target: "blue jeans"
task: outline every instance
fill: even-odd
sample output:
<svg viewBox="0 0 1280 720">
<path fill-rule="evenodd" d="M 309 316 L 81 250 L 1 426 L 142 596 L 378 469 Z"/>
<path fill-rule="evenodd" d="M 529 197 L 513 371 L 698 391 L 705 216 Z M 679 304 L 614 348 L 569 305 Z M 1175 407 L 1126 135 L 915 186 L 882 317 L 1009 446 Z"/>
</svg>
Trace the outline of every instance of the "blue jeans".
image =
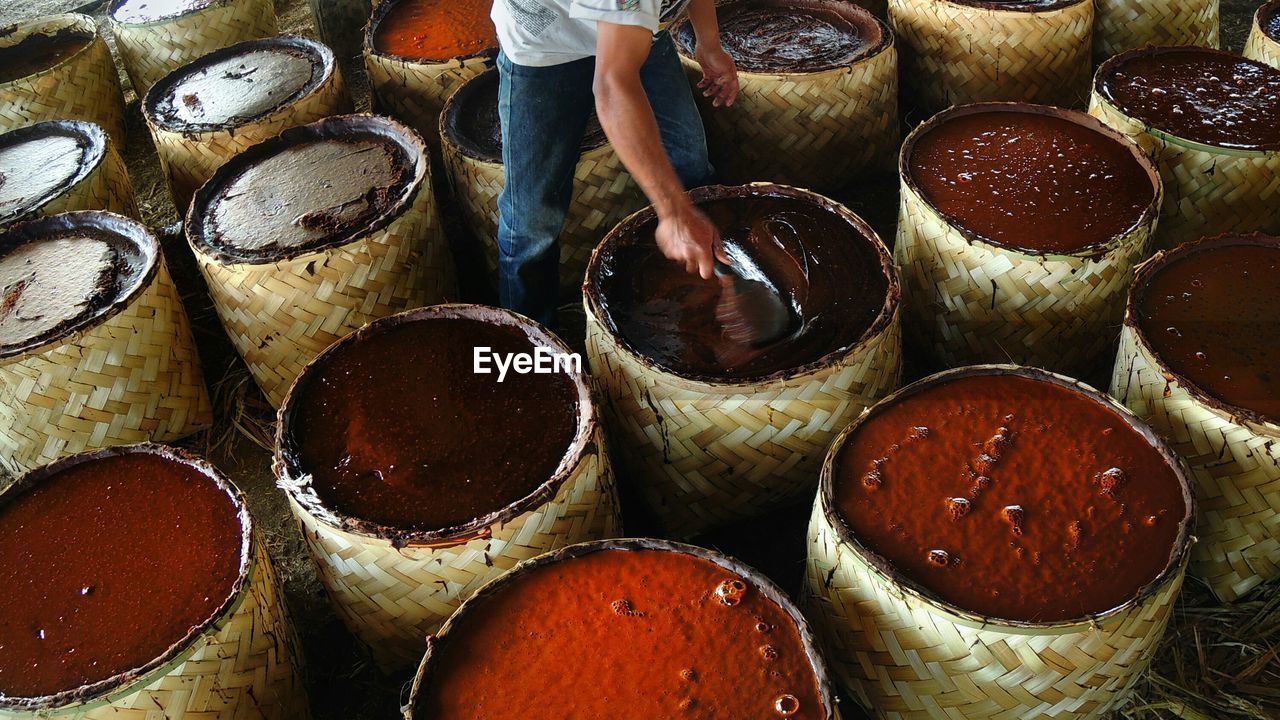
<svg viewBox="0 0 1280 720">
<path fill-rule="evenodd" d="M 573 180 L 582 141 L 594 104 L 592 89 L 595 64 L 594 57 L 549 67 L 520 66 L 501 53 L 496 61 L 500 72 L 499 111 L 502 126 L 505 187 L 498 200 L 499 296 L 502 305 L 554 328 L 559 286 L 559 236 L 573 196 Z M 641 81 L 655 113 L 663 144 L 679 177 L 687 188 L 711 183 L 713 172 L 708 157 L 704 130 L 691 89 L 669 33 L 660 33 L 641 72 Z"/>
</svg>

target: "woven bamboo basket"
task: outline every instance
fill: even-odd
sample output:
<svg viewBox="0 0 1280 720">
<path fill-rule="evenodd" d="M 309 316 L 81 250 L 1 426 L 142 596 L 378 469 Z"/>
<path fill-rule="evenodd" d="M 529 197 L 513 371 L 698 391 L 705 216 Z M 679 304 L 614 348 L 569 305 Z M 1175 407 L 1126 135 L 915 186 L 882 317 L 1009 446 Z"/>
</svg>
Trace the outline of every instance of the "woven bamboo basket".
<svg viewBox="0 0 1280 720">
<path fill-rule="evenodd" d="M 1191 467 L 1199 503 L 1196 545 L 1192 553 L 1190 573 L 1204 580 L 1220 599 L 1230 602 L 1241 597 L 1257 586 L 1280 576 L 1280 427 L 1242 408 L 1228 406 L 1166 366 L 1139 327 L 1136 302 L 1143 287 L 1159 268 L 1174 260 L 1188 256 L 1202 246 L 1226 242 L 1280 245 L 1280 239 L 1249 235 L 1201 240 L 1158 254 L 1139 268 L 1129 301 L 1110 390 L 1111 394 L 1159 432 Z"/>
<path fill-rule="evenodd" d="M 0 495 L 2 503 L 67 468 L 100 458 L 138 453 L 152 454 L 189 465 L 227 491 L 233 498 L 240 515 L 243 532 L 240 571 L 232 596 L 218 613 L 161 656 L 145 666 L 101 682 L 50 696 L 35 698 L 0 697 L 0 719 L 21 720 L 36 718 L 88 720 L 231 720 L 235 718 L 260 718 L 264 720 L 307 720 L 311 714 L 301 675 L 303 662 L 299 642 L 284 603 L 282 588 L 241 493 L 214 466 L 181 450 L 146 444 L 106 449 L 72 456 L 30 472 Z"/>
<path fill-rule="evenodd" d="M 603 249 L 654 217 L 650 207 L 627 218 L 607 236 L 593 257 L 583 289 L 587 326 L 586 346 L 591 370 L 605 398 L 606 422 L 623 477 L 650 508 L 667 537 L 686 538 L 730 522 L 755 517 L 812 492 L 823 450 L 847 422 L 900 384 L 902 368 L 898 278 L 888 251 L 866 223 L 847 209 L 806 191 L 767 183 L 734 188 L 714 187 L 694 189 L 693 201 L 767 191 L 808 200 L 832 208 L 868 238 L 879 251 L 889 286 L 883 309 L 860 341 L 800 368 L 763 377 L 731 381 L 682 375 L 661 367 L 636 351 L 608 326 L 596 285 Z"/>
<path fill-rule="evenodd" d="M 316 41 L 296 36 L 279 36 L 271 38 L 247 41 L 214 51 L 166 76 L 154 85 L 143 100 L 143 115 L 151 134 L 175 205 L 183 210 L 187 207 L 196 189 L 211 177 L 214 171 L 235 155 L 252 145 L 275 136 L 287 128 L 310 123 L 329 116 L 351 112 L 353 107 L 332 51 Z M 313 59 L 319 72 L 296 97 L 283 99 L 277 107 L 253 117 L 236 117 L 231 122 L 214 124 L 188 123 L 176 118 L 165 119 L 159 105 L 173 86 L 214 64 L 248 53 L 263 50 L 302 53 Z"/>
<path fill-rule="evenodd" d="M 66 32 L 94 36 L 89 45 L 71 57 L 44 71 L 0 84 L 0 130 L 6 130 L 45 120 L 74 119 L 95 122 L 107 131 L 120 148 L 125 144 L 124 103 L 118 74 L 105 41 L 98 32 L 98 27 L 90 16 L 78 14 L 60 14 L 27 21 L 0 30 L 0 46 L 13 46 L 33 35 Z"/>
<path fill-rule="evenodd" d="M 425 720 L 415 707 L 440 666 L 438 651 L 450 642 L 450 636 L 459 623 L 483 603 L 523 576 L 539 569 L 602 551 L 653 551 L 688 555 L 713 563 L 742 578 L 790 615 L 797 626 L 809 665 L 815 673 L 823 706 L 815 712 L 807 710 L 804 716 L 822 720 L 840 720 L 839 701 L 833 688 L 827 666 L 809 623 L 785 592 L 763 574 L 733 558 L 705 548 L 660 539 L 644 538 L 627 538 L 580 543 L 527 560 L 483 586 L 435 633 L 426 639 L 425 650 L 410 689 L 409 700 L 402 709 L 404 720 Z"/>
<path fill-rule="evenodd" d="M 46 196 L 34 200 L 25 211 L 12 215 L 0 215 L 0 227 L 38 217 L 79 210 L 101 210 L 136 218 L 138 214 L 133 191 L 126 168 L 105 130 L 99 125 L 84 121 L 62 120 L 41 122 L 0 135 L 0 146 L 22 143 L 34 137 L 42 137 L 53 134 L 74 137 L 84 150 L 84 161 L 78 173 Z"/>
<path fill-rule="evenodd" d="M 827 9 L 848 16 L 855 25 L 873 24 L 880 27 L 881 40 L 844 66 L 812 72 L 776 73 L 739 71 L 740 93 L 732 107 L 714 108 L 709 99 L 695 92 L 706 130 L 711 160 L 722 183 L 735 184 L 764 180 L 830 192 L 873 172 L 891 170 L 895 151 L 899 144 L 897 50 L 888 26 L 853 4 L 824 0 L 788 0 L 786 7 Z M 680 41 L 680 57 L 693 85 L 702 79 L 702 69 L 694 57 L 693 48 Z M 681 27 L 672 32 L 680 38 Z"/>
<path fill-rule="evenodd" d="M 444 62 L 432 62 L 382 52 L 375 47 L 374 37 L 380 23 L 398 4 L 399 0 L 377 2 L 365 31 L 363 57 L 373 96 L 375 111 L 388 114 L 415 128 L 438 156 L 440 149 L 440 117 L 448 98 L 468 80 L 493 67 L 498 48 L 489 49 L 474 55 L 457 58 Z"/>
<path fill-rule="evenodd" d="M 1179 474 L 1188 508 L 1175 550 L 1165 571 L 1125 604 L 1093 617 L 1050 623 L 1017 622 L 979 616 L 950 604 L 920 588 L 860 543 L 834 509 L 833 463 L 837 450 L 869 415 L 865 414 L 835 440 L 823 466 L 821 486 L 810 522 L 806 581 L 801 603 L 822 636 L 836 675 L 858 700 L 885 720 L 1019 718 L 1105 718 L 1125 701 L 1130 690 L 1149 665 L 1168 622 L 1184 578 L 1194 518 L 1194 500 L 1176 455 L 1146 426 L 1102 394 L 1071 379 L 1041 371 L 1007 365 L 974 367 L 948 371 L 914 383 L 882 402 L 879 408 L 946 378 L 979 373 L 1014 373 L 1044 379 L 1072 388 L 1123 413 L 1133 427 L 1159 449 Z"/>
<path fill-rule="evenodd" d="M 890 23 L 898 40 L 904 101 L 929 114 L 953 105 L 991 101 L 1023 101 L 1063 107 L 1082 107 L 1088 95 L 1094 15 L 1093 0 L 1076 0 L 1063 7 L 1038 10 L 1003 10 L 971 0 L 966 5 L 955 0 L 889 0 Z"/>
<path fill-rule="evenodd" d="M 1148 52 L 1161 52 L 1161 48 L 1135 50 L 1116 56 L 1101 66 L 1095 79 L 1089 113 L 1134 140 L 1158 165 L 1164 186 L 1165 194 L 1156 241 L 1157 248 L 1170 249 L 1181 243 L 1227 232 L 1260 232 L 1280 233 L 1280 213 L 1275 211 L 1280 198 L 1280 150 L 1263 151 L 1217 147 L 1179 138 L 1129 116 L 1105 97 L 1102 91 L 1103 80 L 1116 64 L 1133 55 Z"/>
<path fill-rule="evenodd" d="M 138 222 L 100 211 L 83 211 L 39 219 L 13 226 L 0 237 L 0 249 L 4 250 L 57 233 L 86 229 L 124 238 L 138 248 L 147 266 L 139 286 L 86 324 L 31 347 L 16 348 L 0 356 L 0 463 L 13 476 L 69 454 L 106 447 L 140 442 L 176 440 L 212 425 L 212 409 L 187 315 L 154 236 Z"/>
<path fill-rule="evenodd" d="M 426 149 L 421 139 L 408 128 L 388 118 L 366 115 L 337 116 L 284 131 L 276 137 L 253 146 L 219 169 L 196 194 L 186 220 L 187 234 L 225 330 L 272 406 L 280 405 L 289 387 L 308 362 L 335 341 L 375 319 L 456 296 L 455 271 L 433 197 Z M 201 215 L 218 189 L 244 167 L 300 141 L 315 138 L 339 138 L 354 132 L 366 132 L 399 142 L 413 160 L 414 181 L 403 197 L 383 215 L 324 246 L 277 258 L 247 261 L 226 255 L 209 244 Z"/>
<path fill-rule="evenodd" d="M 1123 304 L 1135 269 L 1150 253 L 1161 201 L 1161 179 L 1151 160 L 1120 134 L 1081 112 L 1021 104 L 976 104 L 946 110 L 920 126 L 905 140 L 900 159 L 900 211 L 894 255 L 901 272 L 909 338 L 949 367 L 985 362 L 1014 362 L 1072 374 L 1085 372 L 1109 357 L 1123 313 Z M 1154 192 L 1152 203 L 1132 229 L 1101 247 L 1090 247 L 1070 255 L 1042 254 L 999 246 L 952 222 L 923 197 L 909 171 L 908 160 L 919 136 L 950 118 L 992 110 L 1039 113 L 1070 120 L 1131 146 L 1134 157 L 1147 169 Z"/>
<path fill-rule="evenodd" d="M 1273 0 L 1260 7 L 1254 17 L 1252 28 L 1243 51 L 1245 57 L 1276 67 L 1280 69 L 1280 40 L 1270 35 L 1265 29 L 1269 22 L 1274 22 L 1276 17 L 1280 17 L 1280 0 Z"/>
<path fill-rule="evenodd" d="M 1094 64 L 1100 63 L 1122 52 L 1150 45 L 1200 45 L 1215 48 L 1219 46 L 1219 30 L 1220 0 L 1096 0 L 1096 14 L 1093 43 Z"/>
<path fill-rule="evenodd" d="M 561 298 L 576 298 L 580 294 L 582 280 L 593 251 L 606 233 L 620 221 L 646 204 L 643 194 L 606 138 L 602 145 L 583 150 L 575 170 L 573 196 L 560 236 Z M 450 127 L 460 105 L 469 94 L 491 92 L 496 103 L 497 69 L 492 69 L 464 83 L 464 87 L 452 96 L 441 114 L 439 131 L 446 171 L 469 228 L 481 242 L 490 274 L 496 284 L 499 260 L 498 234 L 498 199 L 505 185 L 503 164 L 469 151 L 457 141 Z"/>
<path fill-rule="evenodd" d="M 128 0 L 114 0 L 109 13 L 119 55 L 137 96 L 142 98 L 153 84 L 174 70 L 210 52 L 242 41 L 273 36 L 279 31 L 272 0 L 210 0 L 187 12 L 144 22 L 121 22 L 118 18 L 119 7 Z"/>
<path fill-rule="evenodd" d="M 585 373 L 572 373 L 579 409 L 577 432 L 555 475 L 525 498 L 460 527 L 413 533 L 338 514 L 327 508 L 314 490 L 291 437 L 293 400 L 307 384 L 311 369 L 306 370 L 294 384 L 279 412 L 274 470 L 303 533 L 305 543 L 333 603 L 349 630 L 370 649 L 376 662 L 387 671 L 413 666 L 421 656 L 425 636 L 435 632 L 467 597 L 520 562 L 573 543 L 618 536 L 621 532 L 621 521 L 612 474 L 589 381 Z M 376 321 L 336 343 L 325 355 L 337 352 L 364 337 L 406 323 L 429 318 L 466 318 L 520 328 L 538 345 L 569 353 L 564 343 L 537 324 L 510 311 L 474 305 L 436 305 Z"/>
</svg>

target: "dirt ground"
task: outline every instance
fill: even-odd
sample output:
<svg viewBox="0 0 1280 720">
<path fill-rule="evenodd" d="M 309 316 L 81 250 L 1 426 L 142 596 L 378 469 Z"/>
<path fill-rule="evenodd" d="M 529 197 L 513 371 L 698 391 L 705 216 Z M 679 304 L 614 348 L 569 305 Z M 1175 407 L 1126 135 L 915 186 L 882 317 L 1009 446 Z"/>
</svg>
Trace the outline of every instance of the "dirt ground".
<svg viewBox="0 0 1280 720">
<path fill-rule="evenodd" d="M 385 720 L 396 716 L 405 695 L 406 675 L 386 677 L 373 668 L 332 611 L 304 549 L 282 493 L 275 486 L 270 468 L 271 412 L 223 335 L 190 253 L 175 224 L 178 217 L 163 184 L 153 148 L 126 77 L 122 74 L 129 100 L 129 136 L 125 156 L 145 220 L 164 235 L 165 252 L 191 313 L 208 378 L 219 413 L 217 428 L 185 444 L 207 455 L 242 488 L 284 579 L 287 601 L 305 646 L 313 711 L 316 720 Z M 1182 660 L 1186 648 L 1169 645 L 1157 665 L 1169 668 L 1164 675 L 1153 677 L 1141 690 L 1139 704 L 1123 714 L 1128 717 L 1226 718 L 1280 717 L 1280 709 L 1253 714 L 1230 699 L 1220 707 L 1214 697 L 1198 704 L 1203 695 L 1240 692 L 1246 705 L 1270 693 L 1272 703 L 1278 703 L 1276 653 L 1266 640 L 1250 648 L 1249 642 L 1223 642 L 1233 649 L 1232 661 L 1249 672 L 1227 678 L 1200 653 L 1200 662 Z M 757 526 L 728 529 L 702 539 L 702 544 L 717 547 L 761 568 L 790 591 L 799 587 L 807 506 L 782 511 L 770 524 L 774 534 L 759 533 Z M 896 210 L 896 178 L 888 177 L 840 193 L 838 198 L 865 217 L 885 238 L 891 238 Z M 75 9 L 95 15 L 105 27 L 105 0 L 0 0 L 0 26 L 28 17 Z M 1202 624 L 1227 622 L 1200 588 L 1193 588 L 1176 623 L 1175 637 L 1193 636 L 1191 654 L 1202 641 Z M 1242 47 L 1251 17 L 1260 0 L 1223 0 L 1223 45 L 1237 51 Z M 316 36 L 307 0 L 275 0 L 283 31 Z M 1242 620 L 1253 636 L 1280 636 L 1280 592 L 1255 610 L 1270 626 Z M 359 109 L 369 109 L 367 82 L 358 58 L 345 58 L 342 67 Z M 449 223 L 465 277 L 479 277 L 466 258 L 475 259 L 455 217 Z M 463 301 L 492 302 L 492 296 L 482 282 L 464 282 Z M 644 532 L 642 518 L 628 518 L 630 533 Z M 909 368 L 909 374 L 922 374 L 927 368 Z"/>
</svg>

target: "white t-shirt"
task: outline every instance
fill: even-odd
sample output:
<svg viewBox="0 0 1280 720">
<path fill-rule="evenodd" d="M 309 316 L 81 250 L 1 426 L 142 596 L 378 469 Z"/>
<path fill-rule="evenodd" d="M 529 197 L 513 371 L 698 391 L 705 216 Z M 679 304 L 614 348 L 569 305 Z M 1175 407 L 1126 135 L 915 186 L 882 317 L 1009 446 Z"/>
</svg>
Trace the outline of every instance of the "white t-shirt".
<svg viewBox="0 0 1280 720">
<path fill-rule="evenodd" d="M 690 0 L 494 0 L 491 16 L 503 51 L 514 64 L 530 66 L 550 66 L 569 62 L 596 55 L 597 21 L 644 27 L 655 34 L 679 17 Z"/>
</svg>

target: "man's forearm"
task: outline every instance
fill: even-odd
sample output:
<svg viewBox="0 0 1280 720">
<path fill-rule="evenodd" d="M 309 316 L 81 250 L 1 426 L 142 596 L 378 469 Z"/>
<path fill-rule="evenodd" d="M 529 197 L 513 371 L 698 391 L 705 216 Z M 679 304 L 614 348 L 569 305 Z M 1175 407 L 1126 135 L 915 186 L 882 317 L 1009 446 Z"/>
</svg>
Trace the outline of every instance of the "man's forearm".
<svg viewBox="0 0 1280 720">
<path fill-rule="evenodd" d="M 688 6 L 687 12 L 697 40 L 698 49 L 708 49 L 720 47 L 720 37 L 715 0 L 691 0 Z"/>
<path fill-rule="evenodd" d="M 595 89 L 597 112 L 602 126 L 619 157 L 655 207 L 661 217 L 677 211 L 688 203 L 683 187 L 664 149 L 654 113 L 637 73 L 617 73 L 597 77 Z"/>
</svg>

